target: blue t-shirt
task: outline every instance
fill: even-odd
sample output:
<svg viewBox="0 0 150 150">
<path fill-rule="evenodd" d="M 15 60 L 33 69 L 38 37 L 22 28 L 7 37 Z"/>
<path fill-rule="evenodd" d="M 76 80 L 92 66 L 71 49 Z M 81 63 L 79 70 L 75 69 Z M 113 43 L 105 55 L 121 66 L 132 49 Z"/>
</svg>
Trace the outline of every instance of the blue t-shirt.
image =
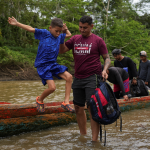
<svg viewBox="0 0 150 150">
<path fill-rule="evenodd" d="M 59 52 L 59 45 L 64 43 L 64 38 L 65 40 L 66 33 L 60 34 L 56 39 L 48 30 L 44 29 L 39 29 L 35 28 L 35 34 L 34 32 L 35 39 L 36 39 L 40 40 L 38 48 L 38 50 L 34 65 L 36 67 L 42 66 L 43 64 L 47 64 L 56 62 L 57 61 L 57 57 Z"/>
</svg>

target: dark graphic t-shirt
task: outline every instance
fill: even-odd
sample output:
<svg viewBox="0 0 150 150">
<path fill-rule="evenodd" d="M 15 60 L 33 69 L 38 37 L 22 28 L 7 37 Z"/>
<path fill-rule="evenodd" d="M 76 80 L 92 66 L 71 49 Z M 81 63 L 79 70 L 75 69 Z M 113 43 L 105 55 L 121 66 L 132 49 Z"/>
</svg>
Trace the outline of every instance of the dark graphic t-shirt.
<svg viewBox="0 0 150 150">
<path fill-rule="evenodd" d="M 105 43 L 102 38 L 101 38 L 94 34 L 92 34 L 88 37 L 84 37 L 81 35 L 76 35 L 74 36 L 69 40 L 65 43 L 68 48 L 71 49 L 72 49 L 75 63 L 75 77 L 78 78 L 85 78 L 94 74 L 102 75 L 101 74 L 101 68 L 100 55 L 107 54 L 108 52 Z"/>
</svg>

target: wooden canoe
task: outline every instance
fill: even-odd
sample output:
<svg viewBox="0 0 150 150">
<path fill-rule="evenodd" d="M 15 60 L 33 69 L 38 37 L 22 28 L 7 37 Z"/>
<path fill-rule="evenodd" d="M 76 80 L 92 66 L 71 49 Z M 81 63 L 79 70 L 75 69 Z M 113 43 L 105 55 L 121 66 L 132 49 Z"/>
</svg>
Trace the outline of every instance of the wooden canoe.
<svg viewBox="0 0 150 150">
<path fill-rule="evenodd" d="M 75 113 L 71 113 L 67 112 L 62 108 L 61 107 L 61 103 L 63 102 L 59 102 L 45 103 L 45 113 L 43 114 L 38 113 L 36 108 L 36 104 L 12 104 L 4 102 L 0 102 L 0 137 L 2 137 L 9 136 L 31 131 L 36 131 L 52 127 L 53 126 L 64 125 L 68 124 L 72 122 L 76 122 L 76 118 Z M 135 109 L 145 108 L 150 106 L 150 96 L 145 96 L 147 97 L 139 97 L 131 98 L 128 102 L 123 99 L 119 99 L 117 100 L 120 107 L 121 112 L 128 111 Z M 87 116 L 89 120 L 89 117 L 88 113 L 87 111 Z M 73 105 L 71 101 L 72 107 Z"/>
</svg>

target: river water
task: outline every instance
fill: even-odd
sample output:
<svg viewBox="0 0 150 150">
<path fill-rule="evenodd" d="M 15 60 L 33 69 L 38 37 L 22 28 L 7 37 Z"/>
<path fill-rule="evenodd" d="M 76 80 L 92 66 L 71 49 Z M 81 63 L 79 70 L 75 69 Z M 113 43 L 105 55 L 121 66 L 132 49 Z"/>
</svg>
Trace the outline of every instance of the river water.
<svg viewBox="0 0 150 150">
<path fill-rule="evenodd" d="M 137 110 L 122 113 L 123 123 L 122 133 L 119 128 L 121 126 L 118 119 L 118 125 L 119 126 L 115 127 L 115 123 L 110 125 L 106 126 L 105 127 L 107 133 L 107 137 L 106 146 L 104 146 L 104 135 L 102 142 L 97 142 L 95 143 L 91 142 L 91 134 L 90 123 L 91 122 L 87 121 L 87 136 L 80 136 L 77 123 L 72 123 L 68 125 L 49 128 L 49 129 L 34 132 L 24 133 L 20 134 L 20 135 L 3 138 L 0 139 L 0 150 L 100 150 L 98 149 L 107 150 L 150 150 L 150 108 L 145 109 Z M 1 101 L 12 103 L 35 103 L 36 96 L 40 95 L 45 88 L 48 88 L 42 85 L 41 81 L 2 81 L 0 84 Z M 45 102 L 64 101 L 65 81 L 63 80 L 55 80 L 56 86 L 56 91 L 45 99 L 44 103 Z M 72 101 L 73 97 L 71 92 L 70 98 Z"/>
</svg>

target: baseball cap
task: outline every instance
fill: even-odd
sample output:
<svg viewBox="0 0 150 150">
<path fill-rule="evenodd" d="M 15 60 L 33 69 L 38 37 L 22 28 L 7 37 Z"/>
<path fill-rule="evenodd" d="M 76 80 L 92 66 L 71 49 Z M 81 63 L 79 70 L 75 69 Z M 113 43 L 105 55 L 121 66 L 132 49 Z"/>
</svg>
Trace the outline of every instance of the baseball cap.
<svg viewBox="0 0 150 150">
<path fill-rule="evenodd" d="M 121 53 L 121 49 L 114 49 L 112 52 L 113 56 L 115 54 L 120 54 Z"/>
<path fill-rule="evenodd" d="M 140 54 L 140 56 L 146 56 L 147 58 L 147 53 L 145 51 L 141 51 Z"/>
</svg>

